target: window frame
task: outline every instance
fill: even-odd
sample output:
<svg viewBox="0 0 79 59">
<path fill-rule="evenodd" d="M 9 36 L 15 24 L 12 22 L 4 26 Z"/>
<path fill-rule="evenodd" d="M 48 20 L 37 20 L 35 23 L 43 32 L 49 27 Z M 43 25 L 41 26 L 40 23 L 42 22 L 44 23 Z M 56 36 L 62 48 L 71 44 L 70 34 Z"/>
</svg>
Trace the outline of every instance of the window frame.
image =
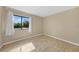
<svg viewBox="0 0 79 59">
<path fill-rule="evenodd" d="M 23 30 L 22 23 L 22 18 L 31 18 L 29 17 L 17 15 L 12 15 L 15 16 L 21 17 L 21 30 Z M 29 24 L 30 24 L 30 23 L 29 22 Z M 29 27 L 28 26 L 28 28 L 29 28 Z"/>
</svg>

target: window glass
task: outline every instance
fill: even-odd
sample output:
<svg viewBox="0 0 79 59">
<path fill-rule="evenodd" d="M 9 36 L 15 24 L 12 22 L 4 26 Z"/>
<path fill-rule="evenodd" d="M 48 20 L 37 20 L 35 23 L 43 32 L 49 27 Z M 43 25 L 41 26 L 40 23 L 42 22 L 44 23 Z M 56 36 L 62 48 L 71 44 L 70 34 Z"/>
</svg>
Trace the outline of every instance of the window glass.
<svg viewBox="0 0 79 59">
<path fill-rule="evenodd" d="M 22 27 L 24 28 L 28 28 L 29 26 L 29 18 L 27 17 L 22 17 Z"/>
<path fill-rule="evenodd" d="M 29 17 L 19 16 L 14 15 L 13 18 L 14 16 L 14 21 L 13 19 L 14 23 L 14 28 L 22 29 L 26 29 L 29 28 Z"/>
</svg>

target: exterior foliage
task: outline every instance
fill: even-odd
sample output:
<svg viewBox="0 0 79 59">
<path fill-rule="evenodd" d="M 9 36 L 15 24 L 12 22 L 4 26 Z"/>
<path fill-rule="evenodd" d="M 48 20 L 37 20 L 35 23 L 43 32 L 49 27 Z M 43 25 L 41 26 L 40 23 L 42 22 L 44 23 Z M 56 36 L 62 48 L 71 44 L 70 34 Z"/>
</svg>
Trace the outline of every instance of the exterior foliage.
<svg viewBox="0 0 79 59">
<path fill-rule="evenodd" d="M 29 22 L 27 21 L 20 23 L 14 23 L 14 28 L 28 28 L 29 26 Z"/>
</svg>

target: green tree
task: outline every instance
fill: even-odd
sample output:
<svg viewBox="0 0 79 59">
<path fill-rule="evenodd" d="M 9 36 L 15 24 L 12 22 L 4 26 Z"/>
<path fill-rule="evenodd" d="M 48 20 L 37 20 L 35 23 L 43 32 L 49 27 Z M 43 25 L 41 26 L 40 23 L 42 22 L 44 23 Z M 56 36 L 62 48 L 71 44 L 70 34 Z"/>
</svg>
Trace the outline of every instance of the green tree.
<svg viewBox="0 0 79 59">
<path fill-rule="evenodd" d="M 14 28 L 21 28 L 21 23 L 14 23 Z"/>
<path fill-rule="evenodd" d="M 23 27 L 29 28 L 27 27 L 29 27 L 29 23 L 30 22 L 27 21 L 23 22 L 22 28 Z"/>
</svg>

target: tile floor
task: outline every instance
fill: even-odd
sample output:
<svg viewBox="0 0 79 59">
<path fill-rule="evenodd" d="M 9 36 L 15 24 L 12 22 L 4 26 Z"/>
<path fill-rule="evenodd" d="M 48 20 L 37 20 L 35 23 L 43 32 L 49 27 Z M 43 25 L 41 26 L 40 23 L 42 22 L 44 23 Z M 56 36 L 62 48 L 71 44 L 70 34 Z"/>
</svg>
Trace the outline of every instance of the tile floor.
<svg viewBox="0 0 79 59">
<path fill-rule="evenodd" d="M 54 38 L 49 37 L 47 36 L 41 35 L 39 36 L 38 36 L 27 39 L 22 40 L 14 43 L 8 44 L 2 47 L 2 49 L 0 51 L 3 52 L 78 52 L 79 51 L 79 47 L 68 43 L 66 42 L 61 41 Z"/>
</svg>

